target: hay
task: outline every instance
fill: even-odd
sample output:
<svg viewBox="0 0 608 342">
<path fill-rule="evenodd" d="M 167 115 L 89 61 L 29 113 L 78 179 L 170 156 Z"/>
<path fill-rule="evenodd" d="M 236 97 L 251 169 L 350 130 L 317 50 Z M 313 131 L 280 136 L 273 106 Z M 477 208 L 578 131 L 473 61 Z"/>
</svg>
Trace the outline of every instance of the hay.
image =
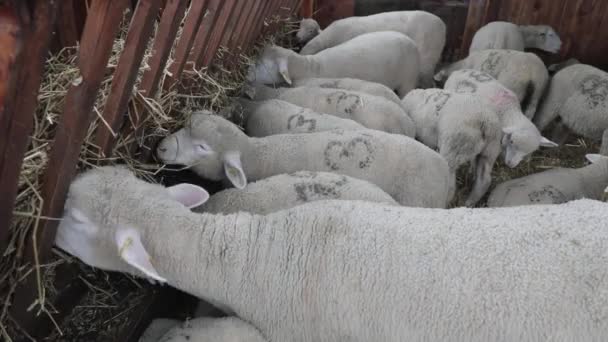
<svg viewBox="0 0 608 342">
<path fill-rule="evenodd" d="M 0 336 L 7 341 L 24 334 L 8 314 L 15 287 L 26 277 L 35 271 L 38 284 L 38 298 L 29 309 L 36 313 L 51 317 L 56 311 L 51 304 L 58 292 L 54 287 L 55 270 L 57 266 L 68 263 L 76 264 L 79 269 L 79 279 L 88 289 L 87 293 L 65 322 L 55 322 L 55 331 L 47 340 L 60 341 L 89 340 L 98 335 L 113 341 L 123 326 L 128 323 L 127 317 L 149 292 L 151 285 L 126 275 L 108 273 L 91 268 L 56 249 L 47 264 L 25 265 L 24 255 L 28 237 L 48 218 L 41 217 L 42 200 L 40 192 L 57 123 L 63 110 L 65 97 L 71 84 L 78 81 L 80 76 L 76 63 L 79 47 L 68 47 L 47 59 L 39 94 L 32 138 L 26 153 L 19 179 L 19 187 L 13 221 L 9 229 L 10 241 L 0 263 L 0 297 L 4 298 L 0 312 Z M 147 48 L 128 107 L 129 117 L 138 117 L 145 111 L 150 115 L 142 122 L 144 136 L 137 143 L 144 143 L 147 149 L 153 148 L 155 141 L 180 127 L 194 110 L 209 109 L 217 112 L 228 103 L 228 97 L 237 95 L 252 59 L 249 54 L 233 55 L 224 48 L 220 48 L 213 66 L 199 70 L 186 66 L 180 85 L 160 91 L 152 98 L 146 98 L 137 90 L 143 74 L 149 67 L 147 62 L 151 54 L 152 39 Z M 118 138 L 111 157 L 102 156 L 94 142 L 97 128 L 108 125 L 101 118 L 106 100 L 110 90 L 113 75 L 124 47 L 130 16 L 126 11 L 107 66 L 106 76 L 101 85 L 93 110 L 95 118 L 88 129 L 85 141 L 81 148 L 78 166 L 79 171 L 98 166 L 118 163 L 125 164 L 140 177 L 152 182 L 158 182 L 157 172 L 166 169 L 164 165 L 141 162 L 139 154 L 133 154 L 129 148 L 136 138 L 133 134 L 123 135 L 124 131 L 112 132 Z M 283 27 L 274 35 L 263 38 L 253 50 L 256 54 L 261 45 L 270 41 L 286 45 L 294 43 L 285 33 L 293 27 L 291 21 L 287 27 Z M 183 20 L 167 63 L 171 65 L 183 26 Z M 169 79 L 169 73 L 166 69 L 161 78 L 158 89 L 164 89 L 164 85 Z M 229 57 L 235 67 L 227 70 L 222 66 Z M 281 24 L 275 16 L 267 24 Z M 127 120 L 126 125 L 131 126 L 131 122 Z"/>
</svg>

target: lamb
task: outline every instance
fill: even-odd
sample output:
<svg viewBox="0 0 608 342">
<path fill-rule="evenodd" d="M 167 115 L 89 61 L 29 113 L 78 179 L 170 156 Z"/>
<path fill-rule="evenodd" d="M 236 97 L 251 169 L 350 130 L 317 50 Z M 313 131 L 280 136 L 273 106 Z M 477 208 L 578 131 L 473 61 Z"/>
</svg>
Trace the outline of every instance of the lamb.
<svg viewBox="0 0 608 342">
<path fill-rule="evenodd" d="M 500 207 L 545 204 L 558 204 L 583 198 L 601 200 L 604 194 L 604 190 L 608 185 L 608 157 L 597 154 L 587 154 L 587 158 L 592 164 L 579 169 L 557 168 L 501 183 L 493 190 L 488 200 L 488 207 Z"/>
<path fill-rule="evenodd" d="M 498 115 L 502 129 L 502 146 L 504 150 L 504 160 L 506 165 L 511 168 L 516 167 L 522 160 L 540 147 L 555 147 L 559 145 L 542 136 L 534 124 L 523 114 L 518 100 L 514 93 L 502 85 L 489 74 L 471 69 L 464 69 L 453 72 L 445 84 L 444 89 L 466 94 L 473 94 L 484 100 Z"/>
<path fill-rule="evenodd" d="M 490 49 L 502 49 L 523 51 L 527 48 L 533 48 L 543 50 L 552 53 L 558 53 L 561 48 L 562 42 L 559 36 L 552 27 L 545 25 L 516 25 L 510 22 L 496 21 L 487 24 L 479 29 L 474 36 L 470 48 L 469 53 L 476 51 Z"/>
<path fill-rule="evenodd" d="M 418 89 L 409 93 L 403 100 L 404 107 L 410 112 L 416 124 L 417 138 L 426 145 L 434 149 L 438 148 L 440 155 L 446 159 L 450 168 L 451 177 L 454 177 L 459 167 L 468 162 L 475 165 L 475 184 L 465 203 L 468 206 L 472 206 L 478 202 L 487 191 L 491 184 L 491 172 L 494 164 L 500 153 L 500 145 L 501 135 L 500 124 L 497 114 L 476 97 L 466 94 L 460 94 L 439 89 Z"/>
<path fill-rule="evenodd" d="M 295 36 L 300 44 L 305 44 L 318 35 L 322 32 L 321 28 L 317 21 L 311 18 L 305 18 L 301 20 L 299 29 Z"/>
<path fill-rule="evenodd" d="M 544 130 L 556 117 L 561 118 L 561 124 L 581 136 L 598 141 L 602 139 L 603 134 L 608 128 L 608 73 L 594 67 L 583 64 L 576 64 L 563 69 L 554 75 L 545 99 L 534 121 L 540 130 Z"/>
<path fill-rule="evenodd" d="M 345 119 L 332 115 L 318 113 L 312 110 L 295 105 L 285 101 L 274 99 L 263 101 L 249 101 L 243 98 L 234 98 L 231 106 L 227 107 L 228 111 L 238 124 L 244 126 L 248 135 L 255 137 L 261 137 L 279 134 L 320 132 L 340 128 L 349 130 L 364 129 L 364 126 L 350 119 Z"/>
<path fill-rule="evenodd" d="M 332 88 L 341 89 L 351 91 L 355 91 L 384 98 L 401 106 L 401 100 L 391 89 L 379 83 L 372 82 L 351 78 L 308 78 L 306 79 L 294 80 L 291 84 L 295 87 L 300 87 L 305 86 L 309 87 Z"/>
<path fill-rule="evenodd" d="M 368 181 L 376 185 L 393 197 L 401 205 L 424 207 L 446 207 L 448 200 L 448 194 L 453 185 L 449 183 L 449 171 L 447 162 L 437 153 L 420 143 L 408 137 L 371 130 L 336 130 L 314 133 L 275 135 L 262 138 L 249 138 L 236 125 L 225 119 L 205 112 L 193 114 L 187 126 L 162 140 L 157 149 L 157 157 L 164 163 L 186 165 L 199 175 L 210 180 L 220 180 L 226 177 L 236 188 L 243 189 L 249 180 L 257 180 L 280 174 L 301 171 L 319 171 L 332 172 Z"/>
<path fill-rule="evenodd" d="M 328 199 L 353 200 L 359 200 L 399 205 L 392 197 L 376 186 L 368 182 L 350 177 L 328 172 L 318 172 L 300 171 L 289 174 L 282 174 L 263 179 L 249 184 L 242 190 L 228 189 L 215 194 L 203 205 L 194 210 L 198 212 L 217 213 L 227 214 L 242 211 L 263 215 L 312 201 Z"/>
<path fill-rule="evenodd" d="M 426 341 L 603 341 L 608 334 L 608 224 L 608 204 L 587 199 L 556 205 L 448 210 L 399 207 L 359 201 L 323 201 L 313 202 L 264 216 L 241 213 L 222 215 L 192 213 L 183 202 L 198 202 L 203 194 L 190 187 L 182 188 L 183 192 L 138 180 L 131 172 L 113 167 L 105 167 L 82 174 L 71 184 L 63 217 L 57 232 L 56 245 L 91 266 L 155 278 L 199 298 L 211 298 L 233 309 L 238 317 L 258 329 L 270 342 L 352 341 Z"/>
<path fill-rule="evenodd" d="M 358 36 L 342 44 L 323 51 L 315 55 L 303 56 L 291 50 L 275 46 L 268 46 L 264 48 L 261 55 L 256 62 L 249 70 L 247 77 L 247 81 L 265 84 L 279 84 L 284 81 L 290 85 L 295 80 L 314 77 L 333 78 L 354 78 L 382 84 L 396 91 L 400 98 L 416 87 L 418 77 L 420 60 L 416 43 L 402 33 L 385 31 L 369 33 Z"/>
<path fill-rule="evenodd" d="M 138 342 L 186 342 L 190 341 L 197 342 L 267 342 L 258 329 L 236 317 L 226 317 L 220 318 L 200 317 L 182 323 L 178 320 L 166 319 L 157 319 L 153 321 L 140 338 Z"/>
<path fill-rule="evenodd" d="M 473 69 L 484 72 L 489 74 L 499 82 L 517 95 L 526 116 L 531 120 L 534 116 L 549 80 L 548 72 L 542 60 L 534 54 L 511 50 L 484 50 L 471 53 L 468 57 L 460 61 L 454 63 L 441 70 L 434 78 L 439 82 L 444 82 L 455 71 L 463 69 Z"/>
<path fill-rule="evenodd" d="M 308 108 L 316 112 L 330 114 L 339 117 L 353 120 L 368 128 L 374 129 L 396 134 L 401 134 L 411 137 L 415 137 L 415 124 L 405 111 L 403 107 L 383 98 L 358 92 L 339 89 L 311 87 L 283 88 L 273 88 L 255 83 L 253 88 L 247 90 L 249 96 L 257 100 L 279 99 L 303 107 Z"/>
<path fill-rule="evenodd" d="M 433 76 L 436 67 L 440 60 L 446 41 L 446 25 L 438 16 L 424 11 L 394 11 L 360 17 L 350 17 L 334 21 L 324 30 L 317 29 L 312 21 L 308 20 L 302 22 L 299 34 L 304 37 L 311 36 L 306 32 L 319 33 L 305 45 L 300 52 L 303 55 L 313 55 L 339 45 L 364 34 L 377 31 L 395 31 L 405 34 L 413 40 L 418 48 L 420 56 L 420 64 L 419 87 L 433 87 Z M 380 50 L 386 50 L 386 46 Z"/>
</svg>

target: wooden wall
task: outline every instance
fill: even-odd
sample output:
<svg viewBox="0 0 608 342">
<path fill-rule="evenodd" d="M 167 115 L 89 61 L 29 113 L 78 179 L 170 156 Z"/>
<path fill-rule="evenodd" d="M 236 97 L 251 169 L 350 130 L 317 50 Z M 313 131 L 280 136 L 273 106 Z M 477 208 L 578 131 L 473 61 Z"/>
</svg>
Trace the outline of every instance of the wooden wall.
<svg viewBox="0 0 608 342">
<path fill-rule="evenodd" d="M 469 46 L 472 37 L 476 30 L 487 23 L 496 20 L 509 21 L 519 24 L 547 24 L 552 26 L 561 36 L 563 44 L 560 56 L 543 55 L 548 62 L 573 57 L 583 62 L 608 69 L 608 0 L 470 0 L 469 13 L 463 46 Z"/>
</svg>

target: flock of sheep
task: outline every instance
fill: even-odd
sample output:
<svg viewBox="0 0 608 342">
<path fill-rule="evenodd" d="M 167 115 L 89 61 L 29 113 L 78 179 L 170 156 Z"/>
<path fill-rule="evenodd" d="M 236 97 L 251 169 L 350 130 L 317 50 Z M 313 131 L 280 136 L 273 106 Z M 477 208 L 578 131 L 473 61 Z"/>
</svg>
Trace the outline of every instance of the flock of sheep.
<svg viewBox="0 0 608 342">
<path fill-rule="evenodd" d="M 322 31 L 313 19 L 303 19 L 297 36 L 305 45 L 299 53 L 277 46 L 267 46 L 250 70 L 244 91 L 219 116 L 206 110 L 194 113 L 184 128 L 165 138 L 157 147 L 157 157 L 164 163 L 186 165 L 203 178 L 228 181 L 235 187 L 211 196 L 202 188 L 188 183 L 169 187 L 142 182 L 124 167 L 105 167 L 85 172 L 72 183 L 56 240 L 56 245 L 94 267 L 132 274 L 168 284 L 210 302 L 231 316 L 227 318 L 196 318 L 183 324 L 172 320 L 156 320 L 141 341 L 569 341 L 600 341 L 608 339 L 608 207 L 601 200 L 608 183 L 608 73 L 584 64 L 565 66 L 551 78 L 543 62 L 524 47 L 558 52 L 562 41 L 550 27 L 493 22 L 477 31 L 468 58 L 437 70 L 446 35 L 446 26 L 437 16 L 421 11 L 402 11 L 338 20 Z M 586 155 L 591 165 L 578 169 L 555 169 L 499 184 L 489 195 L 488 208 L 472 209 L 490 189 L 492 169 L 499 156 L 511 168 L 542 147 L 557 148 L 569 131 L 597 141 L 604 139 L 602 153 Z M 456 170 L 468 163 L 476 181 L 462 208 L 449 209 L 456 190 Z M 540 133 L 557 120 L 553 142 Z"/>
</svg>

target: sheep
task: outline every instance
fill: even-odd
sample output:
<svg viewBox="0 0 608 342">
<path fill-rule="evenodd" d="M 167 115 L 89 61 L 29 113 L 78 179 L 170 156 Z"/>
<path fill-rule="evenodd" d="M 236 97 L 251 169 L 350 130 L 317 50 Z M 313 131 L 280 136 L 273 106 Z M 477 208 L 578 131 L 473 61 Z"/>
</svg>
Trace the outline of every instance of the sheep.
<svg viewBox="0 0 608 342">
<path fill-rule="evenodd" d="M 417 138 L 426 145 L 434 149 L 438 148 L 440 155 L 446 159 L 450 168 L 451 177 L 455 177 L 455 174 L 459 167 L 468 162 L 475 165 L 475 184 L 465 203 L 466 206 L 472 206 L 478 202 L 487 191 L 491 183 L 491 172 L 494 164 L 501 151 L 500 146 L 501 133 L 499 120 L 495 112 L 474 96 L 437 89 L 418 89 L 409 93 L 403 100 L 403 104 L 411 115 L 416 124 Z"/>
<path fill-rule="evenodd" d="M 605 130 L 603 134 L 601 147 L 600 150 L 600 154 L 607 156 L 608 156 L 608 129 L 606 130 Z"/>
<path fill-rule="evenodd" d="M 523 114 L 518 100 L 514 93 L 502 85 L 489 74 L 471 69 L 462 69 L 452 73 L 444 85 L 444 89 L 466 94 L 474 94 L 480 98 L 498 114 L 502 129 L 502 145 L 504 152 L 504 160 L 506 165 L 511 168 L 515 168 L 522 160 L 540 147 L 557 147 L 557 144 L 542 136 L 534 124 Z"/>
<path fill-rule="evenodd" d="M 361 17 L 349 17 L 332 22 L 325 30 L 315 29 L 313 23 L 309 20 L 301 24 L 299 34 L 303 36 L 311 36 L 304 32 L 319 33 L 300 50 L 301 55 L 313 55 L 346 42 L 364 34 L 377 31 L 396 31 L 404 34 L 411 38 L 418 47 L 420 58 L 420 70 L 418 86 L 427 88 L 433 86 L 433 74 L 442 54 L 446 41 L 446 25 L 438 16 L 424 11 L 393 11 Z M 382 46 L 381 51 L 387 48 Z"/>
<path fill-rule="evenodd" d="M 594 67 L 583 64 L 575 64 L 556 73 L 551 82 L 544 100 L 534 121 L 539 129 L 543 130 L 555 119 L 559 117 L 562 125 L 577 134 L 597 141 L 601 140 L 604 133 L 608 128 L 608 73 Z M 551 137 L 558 140 L 558 137 Z M 565 140 L 564 136 L 561 141 Z"/>
<path fill-rule="evenodd" d="M 531 120 L 534 116 L 549 80 L 548 72 L 542 60 L 534 54 L 511 50 L 491 50 L 474 51 L 466 58 L 460 61 L 454 63 L 440 70 L 434 78 L 439 82 L 444 82 L 455 71 L 463 69 L 473 69 L 487 73 L 496 79 L 503 85 L 516 94 L 520 102 L 525 115 Z"/>
<path fill-rule="evenodd" d="M 581 64 L 581 62 L 574 58 L 570 58 L 562 62 L 549 65 L 547 68 L 549 72 L 550 76 L 553 76 L 558 72 L 563 69 L 572 65 L 579 64 Z"/>
<path fill-rule="evenodd" d="M 204 190 L 186 186 L 179 191 L 139 180 L 125 168 L 105 167 L 81 174 L 72 182 L 55 242 L 57 246 L 90 266 L 158 279 L 169 285 L 199 298 L 211 298 L 233 309 L 240 319 L 249 323 L 271 342 L 352 341 L 466 341 L 603 341 L 608 334 L 608 224 L 608 203 L 585 199 L 558 205 L 526 206 L 513 208 L 439 209 L 412 208 L 359 201 L 316 201 L 264 216 L 241 213 L 222 215 L 192 213 L 187 207 L 204 197 Z"/>
<path fill-rule="evenodd" d="M 552 27 L 545 25 L 516 25 L 510 22 L 496 21 L 487 24 L 479 29 L 473 37 L 469 52 L 491 49 L 502 49 L 522 51 L 528 48 L 533 48 L 543 50 L 552 53 L 558 53 L 561 48 L 562 42 L 559 36 Z"/>
<path fill-rule="evenodd" d="M 294 51 L 273 45 L 265 47 L 254 65 L 250 67 L 247 77 L 247 81 L 265 84 L 279 84 L 285 82 L 291 85 L 294 80 L 316 77 L 329 78 L 354 78 L 382 84 L 396 91 L 400 98 L 416 87 L 419 71 L 419 59 L 418 48 L 415 42 L 399 32 L 385 32 L 376 32 L 360 35 L 345 43 L 325 50 L 315 55 L 305 56 L 298 54 Z"/>
<path fill-rule="evenodd" d="M 296 34 L 297 41 L 301 44 L 305 44 L 316 36 L 320 34 L 322 30 L 321 30 L 320 26 L 317 21 L 311 18 L 305 18 L 300 21 L 300 26 L 298 31 Z"/>
<path fill-rule="evenodd" d="M 138 342 L 185 342 L 189 341 L 198 342 L 268 342 L 258 330 L 250 324 L 238 318 L 234 317 L 213 318 L 209 317 L 200 317 L 182 323 L 178 320 L 164 319 L 157 319 L 153 321 L 140 338 Z"/>
<path fill-rule="evenodd" d="M 587 154 L 587 158 L 592 164 L 579 169 L 557 168 L 501 183 L 493 190 L 488 200 L 488 207 L 500 207 L 545 204 L 558 204 L 583 198 L 601 200 L 605 189 L 608 185 L 608 157 L 597 154 Z"/>
<path fill-rule="evenodd" d="M 306 79 L 294 80 L 291 86 L 298 87 L 306 86 L 309 87 L 333 88 L 359 92 L 384 98 L 401 106 L 401 99 L 397 96 L 393 90 L 379 83 L 350 78 L 308 78 Z"/>
<path fill-rule="evenodd" d="M 314 133 L 275 135 L 262 138 L 249 138 L 236 125 L 225 119 L 204 111 L 193 114 L 187 126 L 162 140 L 157 149 L 157 157 L 164 163 L 184 165 L 202 177 L 212 180 L 220 180 L 226 177 L 237 189 L 243 189 L 247 184 L 247 180 L 257 180 L 279 174 L 300 171 L 319 171 L 332 172 L 368 181 L 376 185 L 393 197 L 401 205 L 429 207 L 446 207 L 452 185 L 449 181 L 448 163 L 438 153 L 409 137 L 372 130 L 336 130 Z"/>
<path fill-rule="evenodd" d="M 278 134 L 319 132 L 339 128 L 351 130 L 364 129 L 364 126 L 352 120 L 342 118 L 332 115 L 318 113 L 312 110 L 295 105 L 285 101 L 274 99 L 263 101 L 249 101 L 243 98 L 234 98 L 232 104 L 224 109 L 224 116 L 226 108 L 239 125 L 243 125 L 248 135 L 255 137 L 261 137 Z"/>
<path fill-rule="evenodd" d="M 376 186 L 368 182 L 350 177 L 328 172 L 318 172 L 301 171 L 289 174 L 282 174 L 263 179 L 249 184 L 242 190 L 228 189 L 215 194 L 203 205 L 194 210 L 198 212 L 219 213 L 225 214 L 243 211 L 262 215 L 308 202 L 326 199 L 359 200 L 386 203 L 394 205 L 399 205 L 392 197 Z"/>
<path fill-rule="evenodd" d="M 397 134 L 401 134 L 411 137 L 415 137 L 415 125 L 403 107 L 383 98 L 359 92 L 330 88 L 308 87 L 284 88 L 272 88 L 264 85 L 254 84 L 253 88 L 249 88 L 245 91 L 255 100 L 279 99 L 303 107 L 308 108 L 316 112 L 329 114 L 344 118 L 353 120 L 368 128 L 374 129 Z"/>
</svg>

